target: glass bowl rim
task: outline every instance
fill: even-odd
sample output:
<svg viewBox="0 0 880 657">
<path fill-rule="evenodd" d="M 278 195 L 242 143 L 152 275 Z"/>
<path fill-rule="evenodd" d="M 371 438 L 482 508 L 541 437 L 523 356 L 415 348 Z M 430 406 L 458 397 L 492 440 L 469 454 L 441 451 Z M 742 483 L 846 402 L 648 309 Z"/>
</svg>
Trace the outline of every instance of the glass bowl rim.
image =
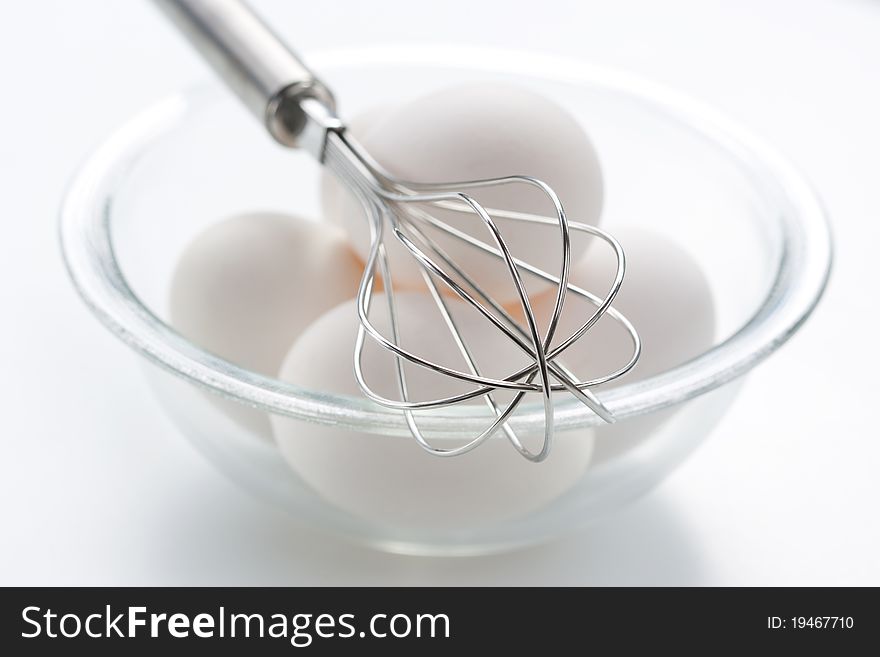
<svg viewBox="0 0 880 657">
<path fill-rule="evenodd" d="M 792 211 L 775 213 L 782 244 L 774 282 L 750 319 L 733 334 L 690 361 L 660 374 L 597 393 L 619 420 L 680 404 L 744 374 L 786 342 L 812 313 L 826 286 L 832 263 L 832 240 L 826 212 L 811 186 L 790 163 L 762 141 L 706 105 L 656 83 L 622 71 L 601 67 L 570 57 L 517 50 L 469 46 L 399 45 L 337 49 L 309 55 L 316 69 L 336 67 L 356 68 L 382 65 L 454 68 L 538 77 L 564 83 L 590 85 L 649 104 L 707 138 L 766 183 L 772 182 Z M 269 412 L 376 434 L 409 435 L 406 421 L 401 412 L 380 407 L 364 399 L 309 390 L 249 371 L 205 351 L 182 337 L 147 308 L 128 286 L 115 255 L 112 238 L 113 197 L 136 158 L 173 127 L 186 118 L 193 99 L 208 98 L 203 87 L 178 93 L 143 110 L 105 141 L 77 171 L 62 201 L 59 226 L 62 251 L 68 273 L 82 299 L 103 324 L 133 349 L 173 374 L 221 395 Z M 422 428 L 452 438 L 470 436 L 482 430 L 490 416 L 483 406 L 459 406 L 424 413 Z M 556 428 L 564 430 L 601 424 L 601 419 L 572 398 L 555 403 Z M 524 404 L 515 415 L 518 428 L 539 432 L 545 420 L 541 403 Z M 212 84 L 213 94 L 225 93 Z"/>
</svg>

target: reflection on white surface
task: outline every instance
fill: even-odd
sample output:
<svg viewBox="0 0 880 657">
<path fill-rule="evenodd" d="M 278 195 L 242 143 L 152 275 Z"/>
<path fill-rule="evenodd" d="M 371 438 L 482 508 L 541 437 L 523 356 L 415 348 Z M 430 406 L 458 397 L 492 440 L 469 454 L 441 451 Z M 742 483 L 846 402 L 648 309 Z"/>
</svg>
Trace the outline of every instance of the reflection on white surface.
<svg viewBox="0 0 880 657">
<path fill-rule="evenodd" d="M 535 548 L 487 557 L 429 558 L 399 556 L 363 549 L 331 537 L 292 528 L 284 515 L 262 511 L 256 515 L 248 504 L 233 504 L 221 512 L 215 501 L 206 500 L 196 492 L 186 496 L 192 503 L 174 510 L 157 529 L 163 538 L 156 545 L 155 577 L 168 582 L 210 585 L 220 582 L 231 585 L 447 585 L 475 585 L 486 582 L 532 585 L 695 585 L 705 580 L 708 557 L 671 501 L 662 495 L 652 496 L 591 531 L 579 533 L 570 539 Z M 234 571 L 227 570 L 230 563 L 240 564 Z M 216 546 L 209 551 L 202 549 L 205 544 Z"/>
</svg>

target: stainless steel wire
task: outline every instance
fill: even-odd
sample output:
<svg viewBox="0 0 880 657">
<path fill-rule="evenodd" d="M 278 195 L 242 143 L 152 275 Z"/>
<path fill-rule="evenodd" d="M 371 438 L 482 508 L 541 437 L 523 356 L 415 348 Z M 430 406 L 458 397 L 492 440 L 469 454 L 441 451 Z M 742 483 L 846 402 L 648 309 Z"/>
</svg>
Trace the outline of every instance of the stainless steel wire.
<svg viewBox="0 0 880 657">
<path fill-rule="evenodd" d="M 451 457 L 471 451 L 500 431 L 524 458 L 538 463 L 549 455 L 554 439 L 553 392 L 568 391 L 608 423 L 615 418 L 589 388 L 617 379 L 633 368 L 641 352 L 639 336 L 632 324 L 611 305 L 623 282 L 626 264 L 622 247 L 610 234 L 592 225 L 569 221 L 559 198 L 547 184 L 535 178 L 524 176 L 425 184 L 397 179 L 379 164 L 342 129 L 328 132 L 323 162 L 361 202 L 370 226 L 371 246 L 357 297 L 359 326 L 354 355 L 354 372 L 359 386 L 368 398 L 383 406 L 401 411 L 416 442 L 433 455 Z M 378 281 L 394 281 L 385 241 L 387 229 L 419 266 L 423 280 L 445 326 L 454 341 L 466 369 L 458 370 L 402 348 L 393 284 L 382 286 L 390 328 L 386 336 L 370 318 Z M 449 307 L 448 297 L 441 292 L 441 285 L 474 309 L 530 358 L 530 364 L 501 379 L 484 376 Z M 632 349 L 629 361 L 613 372 L 581 382 L 559 358 L 606 314 L 629 333 Z M 423 229 L 430 228 L 497 259 L 506 266 L 526 323 L 524 327 L 438 244 Z M 434 445 L 419 428 L 417 412 L 459 404 L 482 397 L 494 418 L 483 432 L 461 445 L 446 448 Z M 589 234 L 605 242 L 614 251 L 618 268 L 609 289 L 602 298 L 569 282 L 572 230 Z M 558 228 L 562 254 L 559 274 L 550 273 L 512 255 L 497 224 L 497 218 Z M 547 196 L 556 216 L 544 216 L 482 206 L 469 191 L 516 184 L 529 185 Z M 405 362 L 474 385 L 461 394 L 413 402 L 406 376 Z M 369 385 L 363 366 L 363 353 L 367 338 L 394 355 L 398 399 L 379 394 Z M 528 450 L 512 426 L 511 418 L 528 392 L 541 395 L 545 417 L 543 439 L 539 450 Z M 555 303 L 545 334 L 541 336 L 523 278 L 523 273 L 556 285 Z M 594 312 L 570 335 L 551 348 L 568 292 L 596 306 Z M 426 210 L 424 206 L 471 214 L 480 219 L 492 241 L 486 242 L 460 231 Z M 494 397 L 498 390 L 515 391 L 512 399 L 502 408 Z"/>
</svg>

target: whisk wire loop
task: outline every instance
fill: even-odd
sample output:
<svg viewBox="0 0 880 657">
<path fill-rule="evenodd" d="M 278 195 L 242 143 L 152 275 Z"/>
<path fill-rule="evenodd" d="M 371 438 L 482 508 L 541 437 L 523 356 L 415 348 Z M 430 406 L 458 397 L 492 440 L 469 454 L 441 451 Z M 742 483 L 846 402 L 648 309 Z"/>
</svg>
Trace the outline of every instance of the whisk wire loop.
<svg viewBox="0 0 880 657">
<path fill-rule="evenodd" d="M 379 165 L 355 141 L 342 131 L 329 133 L 323 162 L 350 188 L 363 206 L 368 219 L 372 244 L 357 299 L 360 323 L 354 354 L 355 378 L 366 396 L 378 404 L 401 411 L 417 444 L 436 456 L 457 456 L 472 450 L 500 431 L 522 456 L 537 463 L 549 455 L 553 441 L 553 392 L 566 390 L 609 423 L 615 418 L 589 388 L 622 376 L 636 364 L 641 347 L 638 335 L 629 321 L 611 305 L 622 284 L 626 260 L 621 245 L 607 232 L 580 222 L 570 222 L 556 193 L 544 182 L 530 176 L 508 176 L 501 178 L 425 184 L 397 179 Z M 388 254 L 383 240 L 386 229 L 390 227 L 391 233 L 418 264 L 424 283 L 466 366 L 466 371 L 440 364 L 403 348 Z M 529 364 L 500 380 L 482 373 L 438 283 L 478 312 L 530 358 Z M 631 338 L 632 354 L 628 362 L 612 373 L 581 382 L 558 358 L 606 314 L 620 324 Z M 502 262 L 508 270 L 525 322 L 524 327 L 439 245 L 425 233 L 425 228 L 432 228 Z M 454 447 L 437 447 L 420 430 L 416 412 L 468 402 L 482 396 L 493 417 L 486 429 L 465 443 Z M 618 265 L 610 289 L 601 298 L 569 282 L 572 229 L 604 240 L 614 251 Z M 560 272 L 554 275 L 512 255 L 495 218 L 559 227 L 562 254 Z M 540 190 L 551 201 L 555 217 L 485 207 L 465 190 L 526 183 Z M 412 401 L 404 362 L 477 386 L 462 393 L 434 399 Z M 363 354 L 367 338 L 393 355 L 399 399 L 392 399 L 373 391 L 363 370 Z M 539 450 L 527 449 L 511 424 L 511 419 L 527 393 L 541 393 L 545 416 L 543 439 Z M 543 339 L 522 277 L 523 272 L 555 285 L 555 301 Z M 552 346 L 568 292 L 596 306 L 592 314 L 572 334 Z M 449 211 L 469 213 L 479 218 L 492 238 L 488 243 L 454 227 L 422 208 L 426 205 Z M 386 335 L 371 321 L 371 308 L 378 275 L 382 278 L 390 335 Z M 512 390 L 515 394 L 502 410 L 493 396 L 497 390 Z"/>
</svg>

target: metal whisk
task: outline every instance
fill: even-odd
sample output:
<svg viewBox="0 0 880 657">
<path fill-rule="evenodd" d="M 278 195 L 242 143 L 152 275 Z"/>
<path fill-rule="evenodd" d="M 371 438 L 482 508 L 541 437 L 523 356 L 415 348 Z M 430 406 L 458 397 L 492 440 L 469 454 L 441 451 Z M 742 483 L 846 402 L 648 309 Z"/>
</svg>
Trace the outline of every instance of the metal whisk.
<svg viewBox="0 0 880 657">
<path fill-rule="evenodd" d="M 351 138 L 335 111 L 334 96 L 255 14 L 239 0 L 155 0 L 281 144 L 304 149 L 335 174 L 360 200 L 370 225 L 372 243 L 356 301 L 360 323 L 354 355 L 354 374 L 365 395 L 378 404 L 401 411 L 416 442 L 432 455 L 455 456 L 470 451 L 501 430 L 524 458 L 540 462 L 550 453 L 554 431 L 553 392 L 568 391 L 605 421 L 614 422 L 613 415 L 589 389 L 620 377 L 634 367 L 641 349 L 638 335 L 631 323 L 611 305 L 623 281 L 626 260 L 620 244 L 609 234 L 593 226 L 568 220 L 558 195 L 545 182 L 526 176 L 425 184 L 400 180 L 391 175 Z M 432 361 L 402 347 L 390 265 L 384 241 L 388 229 L 418 264 L 425 284 L 467 367 L 461 371 Z M 451 312 L 448 299 L 441 289 L 467 303 L 526 354 L 531 363 L 501 379 L 483 375 Z M 633 350 L 629 361 L 616 371 L 582 382 L 561 361 L 559 357 L 605 314 L 617 321 L 630 335 Z M 445 449 L 432 445 L 419 428 L 417 412 L 457 404 L 482 397 L 494 416 L 486 429 L 463 445 Z M 435 230 L 502 262 L 508 272 L 525 319 L 524 327 L 425 231 Z M 617 270 L 607 294 L 601 298 L 569 282 L 572 229 L 602 239 L 617 255 Z M 542 270 L 511 254 L 496 223 L 499 218 L 539 225 L 559 232 L 562 256 L 558 275 Z M 527 184 L 544 194 L 555 211 L 548 217 L 482 206 L 472 195 L 476 189 Z M 393 399 L 376 393 L 367 382 L 361 362 L 367 338 L 394 355 L 399 398 Z M 411 401 L 404 362 L 471 384 L 466 392 L 436 399 Z M 541 394 L 545 413 L 543 443 L 537 452 L 526 448 L 509 420 L 527 393 Z M 550 283 L 556 287 L 555 304 L 545 333 L 542 337 L 523 280 L 524 273 Z M 596 306 L 594 311 L 577 330 L 555 345 L 553 341 L 568 292 Z M 483 224 L 492 240 L 485 242 L 446 223 L 425 208 L 468 214 Z M 370 318 L 379 277 L 386 282 L 383 293 L 390 321 L 390 335 L 384 335 Z M 513 397 L 502 407 L 496 400 L 497 390 L 513 391 Z"/>
</svg>

